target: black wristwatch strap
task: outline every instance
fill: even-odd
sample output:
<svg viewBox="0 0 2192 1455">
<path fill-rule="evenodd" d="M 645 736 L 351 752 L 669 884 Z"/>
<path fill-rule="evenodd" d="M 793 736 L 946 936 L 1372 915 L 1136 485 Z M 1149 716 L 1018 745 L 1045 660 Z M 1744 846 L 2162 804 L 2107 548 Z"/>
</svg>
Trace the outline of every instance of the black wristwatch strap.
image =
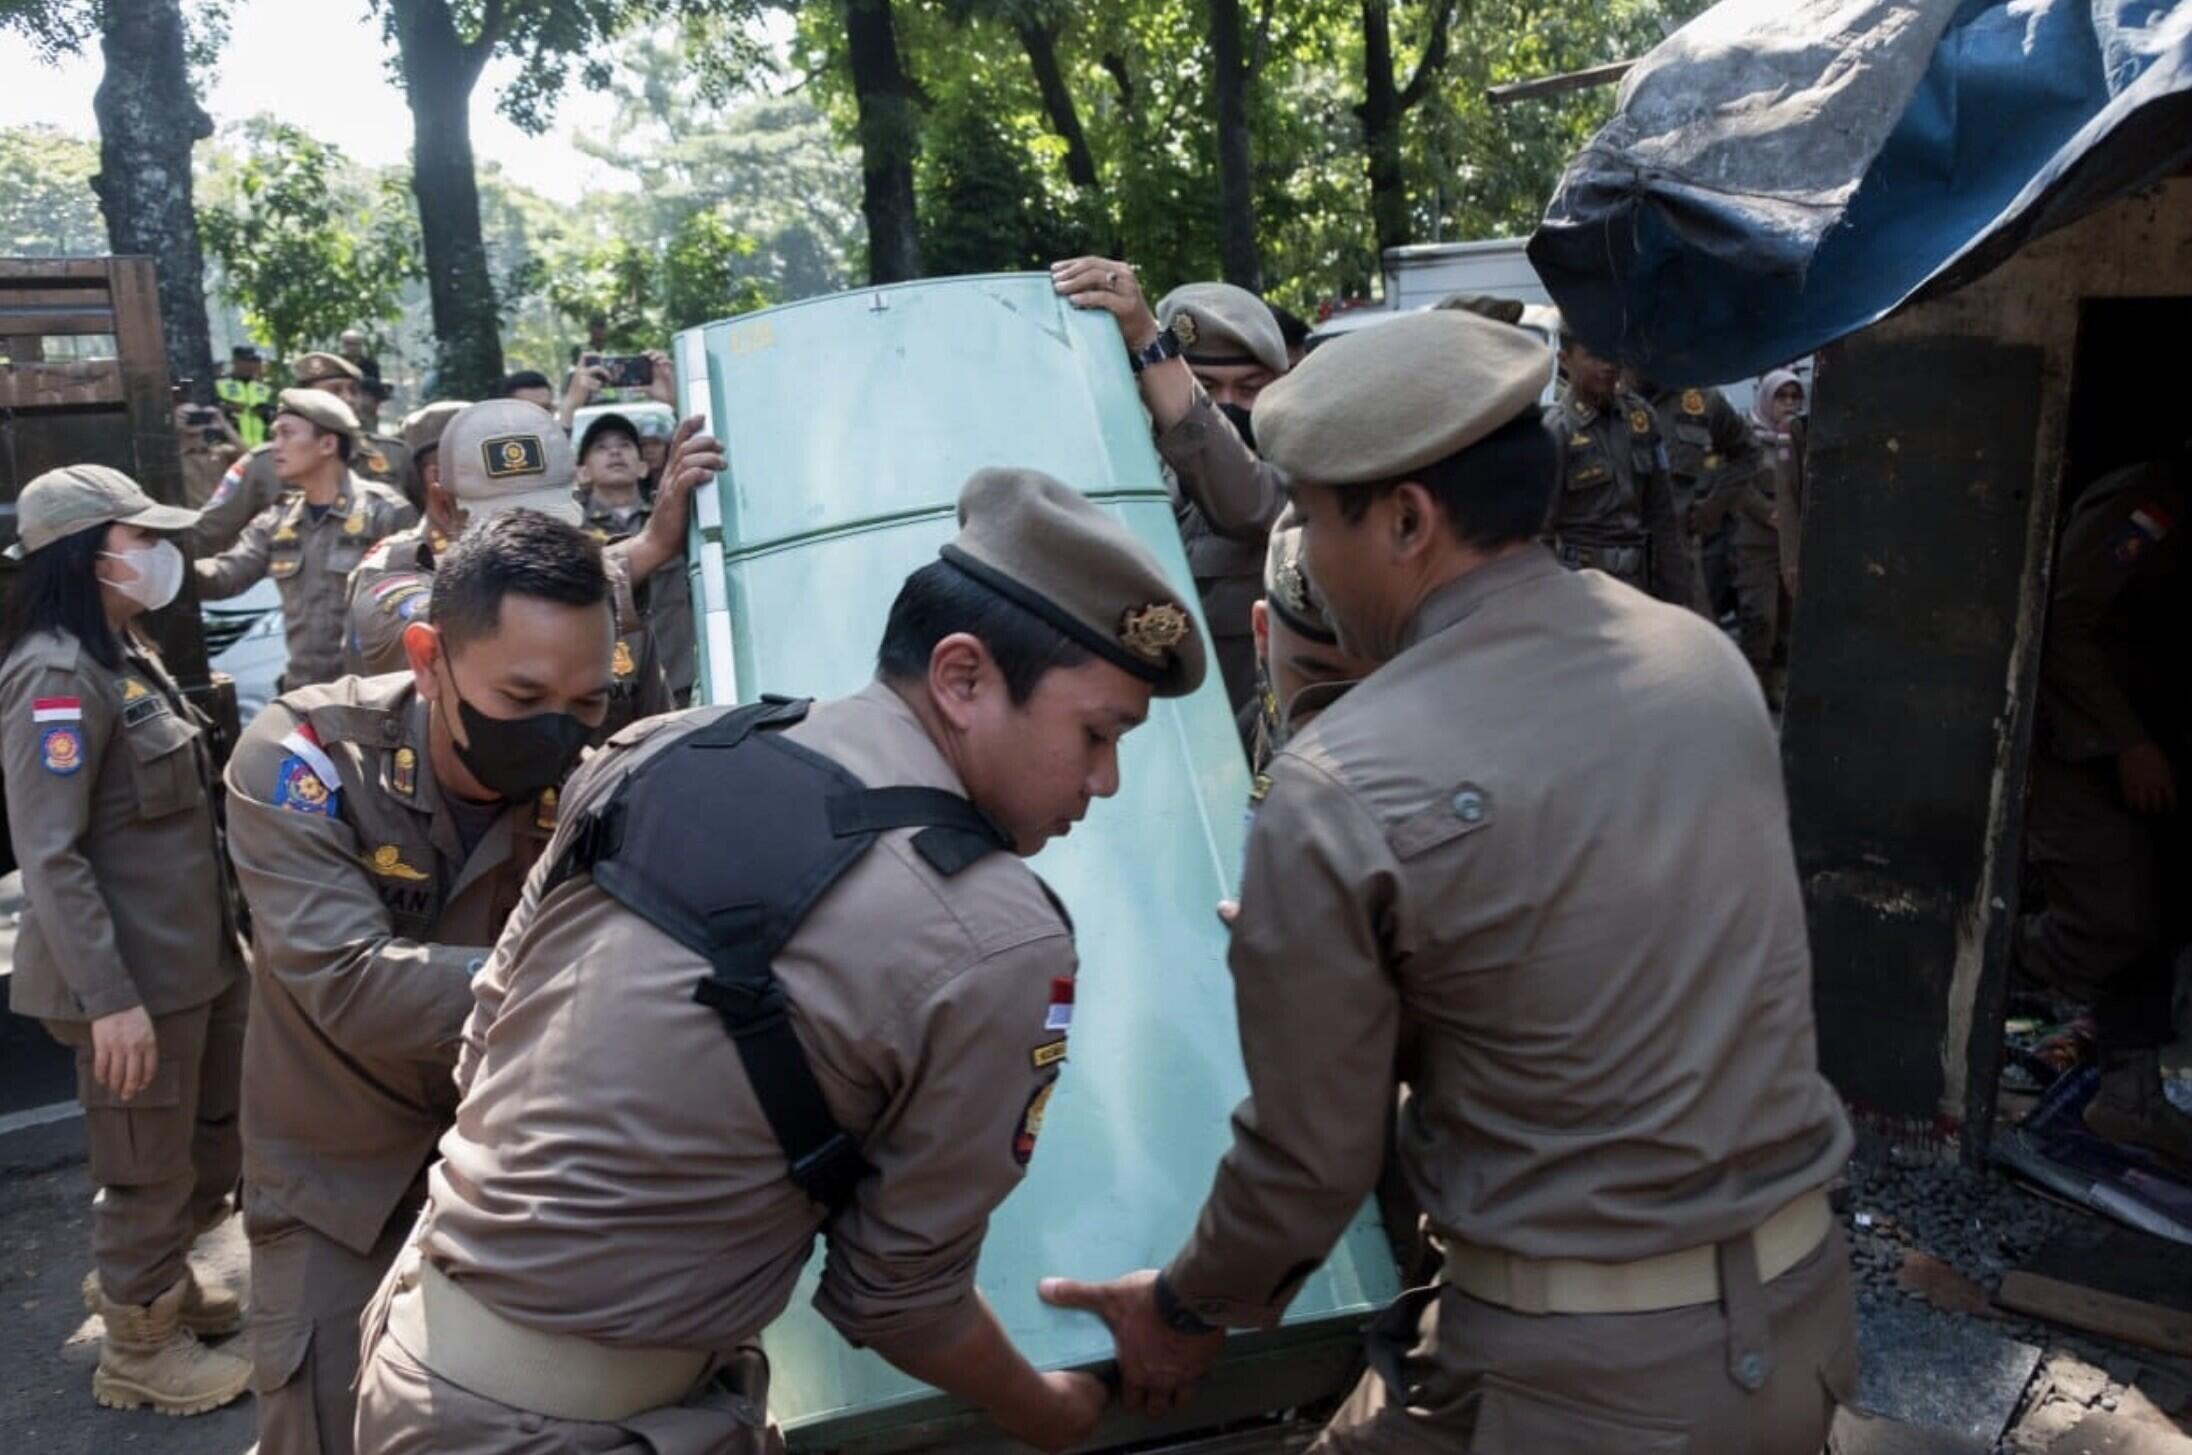
<svg viewBox="0 0 2192 1455">
<path fill-rule="evenodd" d="M 1173 329 L 1161 329 L 1156 339 L 1138 351 L 1130 352 L 1129 358 L 1131 371 L 1137 375 L 1147 368 L 1181 355 L 1183 346 Z"/>
<path fill-rule="evenodd" d="M 1175 1332 L 1188 1335 L 1202 1335 L 1218 1332 L 1218 1327 L 1207 1322 L 1181 1301 L 1161 1271 L 1154 1282 L 1153 1291 L 1157 1311 L 1161 1321 Z"/>
</svg>

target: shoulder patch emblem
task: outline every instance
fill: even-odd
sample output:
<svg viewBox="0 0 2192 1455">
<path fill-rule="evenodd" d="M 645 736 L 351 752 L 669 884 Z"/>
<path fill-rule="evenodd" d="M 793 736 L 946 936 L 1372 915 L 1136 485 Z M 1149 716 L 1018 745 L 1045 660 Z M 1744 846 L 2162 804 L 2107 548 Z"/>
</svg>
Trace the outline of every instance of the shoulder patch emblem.
<svg viewBox="0 0 2192 1455">
<path fill-rule="evenodd" d="M 412 882 L 420 882 L 429 878 L 426 873 L 404 862 L 401 849 L 395 844 L 382 844 L 376 848 L 366 860 L 367 867 L 376 875 Z"/>
<path fill-rule="evenodd" d="M 339 807 L 339 776 L 308 721 L 300 724 L 282 739 L 281 745 L 288 751 L 278 768 L 273 806 L 333 818 Z"/>
<path fill-rule="evenodd" d="M 1629 423 L 1633 434 L 1642 435 L 1651 433 L 1652 428 L 1650 415 L 1647 410 L 1639 408 L 1631 411 L 1629 415 Z"/>
<path fill-rule="evenodd" d="M 139 700 L 149 695 L 149 690 L 140 679 L 133 677 L 123 678 L 122 689 L 122 699 L 125 704 Z"/>
<path fill-rule="evenodd" d="M 1062 1032 L 1070 1030 L 1073 1014 L 1076 985 L 1075 979 L 1071 977 L 1056 977 L 1052 979 L 1051 996 L 1044 1023 L 1044 1030 Z"/>
<path fill-rule="evenodd" d="M 1691 415 L 1703 415 L 1706 411 L 1705 398 L 1701 390 L 1693 388 L 1685 391 L 1681 397 L 1681 407 L 1684 412 Z"/>
<path fill-rule="evenodd" d="M 631 677 L 637 669 L 631 649 L 624 640 L 619 639 L 615 644 L 612 662 L 612 676 L 619 680 Z"/>
<path fill-rule="evenodd" d="M 1041 1084 L 1030 1097 L 1014 1137 L 1012 1150 L 1014 1161 L 1023 1168 L 1030 1163 L 1052 1094 L 1057 1083 L 1057 1077 L 1053 1076 Z"/>
<path fill-rule="evenodd" d="M 542 791 L 536 805 L 535 825 L 538 830 L 553 831 L 557 823 L 559 796 L 556 788 L 549 788 Z"/>
<path fill-rule="evenodd" d="M 361 457 L 367 471 L 376 476 L 385 476 L 392 472 L 390 463 L 386 454 L 370 444 L 365 444 L 361 450 Z"/>
<path fill-rule="evenodd" d="M 41 762 L 46 771 L 57 776 L 71 776 L 79 772 L 83 764 L 83 742 L 80 729 L 74 726 L 58 725 L 46 729 L 41 738 Z"/>
<path fill-rule="evenodd" d="M 205 509 L 209 510 L 220 505 L 227 500 L 241 482 L 251 456 L 247 454 L 239 458 L 223 475 L 206 503 Z"/>
<path fill-rule="evenodd" d="M 346 517 L 343 527 L 343 534 L 353 537 L 363 535 L 366 528 L 366 519 L 362 502 L 355 504 L 350 514 Z"/>
</svg>

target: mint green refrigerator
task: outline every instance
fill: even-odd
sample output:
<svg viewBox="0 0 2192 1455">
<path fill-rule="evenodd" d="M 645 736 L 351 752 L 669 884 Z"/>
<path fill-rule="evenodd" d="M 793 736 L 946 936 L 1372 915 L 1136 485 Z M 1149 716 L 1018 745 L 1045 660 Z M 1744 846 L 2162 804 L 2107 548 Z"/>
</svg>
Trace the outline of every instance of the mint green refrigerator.
<svg viewBox="0 0 2192 1455">
<path fill-rule="evenodd" d="M 973 470 L 990 465 L 1033 466 L 1104 503 L 1160 556 L 1189 602 L 1195 598 L 1157 455 L 1114 324 L 1060 303 L 1044 275 L 995 275 L 878 288 L 799 303 L 684 332 L 676 339 L 683 412 L 703 414 L 728 451 L 729 470 L 696 498 L 691 564 L 705 701 L 749 701 L 765 691 L 826 698 L 862 685 L 898 584 L 953 534 L 956 493 Z M 1164 1262 L 1186 1237 L 1229 1136 L 1228 1114 L 1246 1092 L 1217 902 L 1233 892 L 1242 851 L 1249 776 L 1216 671 L 1193 696 L 1155 704 L 1150 722 L 1123 742 L 1121 792 L 1033 862 L 1074 914 L 1082 967 L 1071 1058 L 1052 1098 L 1028 1178 L 992 1219 L 978 1281 L 1017 1344 L 1042 1368 L 1098 1367 L 1112 1356 L 1108 1332 L 1094 1317 L 1044 1307 L 1035 1288 L 1045 1274 L 1097 1279 Z M 1157 1425 L 1115 1413 L 1093 1448 L 1143 1441 L 1293 1407 L 1340 1389 L 1357 1368 L 1361 1324 L 1397 1293 L 1396 1274 L 1375 1210 L 1367 1205 L 1275 1332 L 1233 1335 L 1226 1358 L 1188 1414 Z M 795 1449 L 857 1452 L 1010 1449 L 964 1408 L 847 1344 L 808 1306 L 811 1280 L 765 1338 L 773 1369 L 771 1405 Z"/>
</svg>

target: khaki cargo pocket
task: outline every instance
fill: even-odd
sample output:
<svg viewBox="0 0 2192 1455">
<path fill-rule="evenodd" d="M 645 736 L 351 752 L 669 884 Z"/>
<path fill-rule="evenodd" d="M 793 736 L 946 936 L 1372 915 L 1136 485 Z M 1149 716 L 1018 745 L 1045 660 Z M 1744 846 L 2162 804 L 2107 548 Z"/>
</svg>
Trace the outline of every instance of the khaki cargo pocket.
<svg viewBox="0 0 2192 1455">
<path fill-rule="evenodd" d="M 250 1324 L 249 1349 L 254 1366 L 250 1388 L 263 1395 L 273 1393 L 297 1380 L 311 1349 L 314 1331 L 311 1319 L 304 1317 L 264 1316 L 254 1310 Z"/>
<path fill-rule="evenodd" d="M 76 1053 L 78 1098 L 85 1111 L 87 1156 L 91 1178 L 101 1186 L 139 1186 L 164 1182 L 189 1172 L 194 1117 L 181 1104 L 181 1063 L 160 1059 L 150 1084 L 126 1102 L 94 1078 L 92 1051 L 87 1046 Z"/>
<path fill-rule="evenodd" d="M 786 1448 L 780 1431 L 767 1416 L 768 1363 L 758 1344 L 743 1347 L 705 1380 L 702 1387 L 677 1406 L 648 1411 L 618 1426 L 635 1437 L 648 1455 L 781 1455 Z"/>
<path fill-rule="evenodd" d="M 172 712 L 161 712 L 123 731 L 131 752 L 130 764 L 138 801 L 138 818 L 146 820 L 161 818 L 190 807 L 202 796 L 203 788 L 198 778 L 196 754 L 191 749 L 201 730 Z"/>
<path fill-rule="evenodd" d="M 1610 1410 L 1569 1397 L 1529 1388 L 1489 1372 L 1480 1381 L 1475 1425 L 1467 1450 L 1470 1455 L 1545 1455 L 1561 1451 L 1619 1452 L 1623 1455 L 1683 1455 L 1691 1448 L 1686 1425 L 1676 1421 Z"/>
<path fill-rule="evenodd" d="M 310 1361 L 315 1330 L 307 1317 L 264 1317 L 255 1311 L 249 1325 L 249 1345 L 253 1366 L 250 1385 L 259 1402 L 259 1445 L 254 1448 L 292 1455 L 319 1455 L 324 1448 L 318 1398 Z"/>
</svg>

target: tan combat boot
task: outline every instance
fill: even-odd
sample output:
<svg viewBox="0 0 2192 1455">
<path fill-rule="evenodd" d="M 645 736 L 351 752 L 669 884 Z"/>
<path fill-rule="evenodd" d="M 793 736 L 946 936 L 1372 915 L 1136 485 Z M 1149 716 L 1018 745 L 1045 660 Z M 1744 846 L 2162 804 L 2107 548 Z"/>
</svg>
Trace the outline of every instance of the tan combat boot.
<svg viewBox="0 0 2192 1455">
<path fill-rule="evenodd" d="M 148 1405 L 163 1414 L 186 1416 L 213 1410 L 239 1397 L 248 1386 L 253 1370 L 248 1359 L 204 1346 L 179 1320 L 191 1281 L 185 1276 L 148 1305 L 119 1305 L 99 1295 L 97 1308 L 106 1325 L 105 1343 L 93 1379 L 93 1395 L 99 1405 L 124 1410 Z"/>
<path fill-rule="evenodd" d="M 2099 1087 L 2082 1115 L 2088 1129 L 2102 1138 L 2150 1152 L 2180 1172 L 2192 1174 L 2192 1120 L 2168 1103 L 2160 1079 L 2158 1054 L 2152 1050 L 2111 1056 L 2104 1060 Z"/>
<path fill-rule="evenodd" d="M 187 1265 L 183 1278 L 188 1286 L 180 1314 L 180 1324 L 202 1339 L 222 1337 L 236 1332 L 243 1323 L 242 1301 L 236 1293 L 222 1284 L 207 1285 L 199 1282 Z M 82 1299 L 88 1312 L 99 1313 L 103 1296 L 96 1269 L 86 1273 L 81 1286 Z"/>
</svg>

